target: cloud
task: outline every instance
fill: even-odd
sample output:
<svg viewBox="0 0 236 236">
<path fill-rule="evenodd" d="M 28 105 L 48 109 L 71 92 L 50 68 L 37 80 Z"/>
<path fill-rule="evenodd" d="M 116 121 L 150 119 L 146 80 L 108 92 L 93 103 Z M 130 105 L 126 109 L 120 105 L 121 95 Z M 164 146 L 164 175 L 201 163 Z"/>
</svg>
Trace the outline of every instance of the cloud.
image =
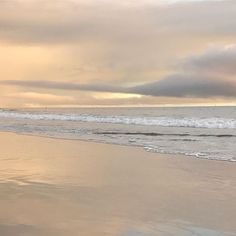
<svg viewBox="0 0 236 236">
<path fill-rule="evenodd" d="M 183 65 L 180 65 L 180 69 L 174 73 L 159 80 L 152 82 L 147 82 L 137 86 L 127 86 L 96 83 L 87 84 L 83 84 L 72 82 L 63 82 L 39 80 L 8 80 L 2 81 L 2 84 L 38 89 L 61 90 L 102 92 L 113 93 L 135 94 L 159 97 L 190 97 L 195 98 L 228 97 L 236 98 L 236 66 L 235 62 L 236 60 L 236 45 L 230 45 L 220 48 L 216 48 L 208 50 L 201 54 L 189 57 L 185 59 Z"/>
<path fill-rule="evenodd" d="M 176 74 L 178 75 L 173 75 L 156 82 L 148 83 L 138 86 L 130 87 L 112 86 L 108 85 L 92 84 L 88 84 L 66 83 L 62 82 L 42 81 L 4 81 L 5 84 L 9 85 L 13 85 L 25 87 L 35 88 L 69 90 L 90 91 L 97 92 L 120 93 L 136 94 L 149 96 L 164 97 L 195 97 L 199 98 L 210 97 L 236 97 L 236 83 L 233 81 L 228 81 L 193 75 L 186 75 Z"/>
<path fill-rule="evenodd" d="M 138 1 L 143 4 L 134 4 L 130 1 L 124 5 L 121 1 L 94 1 L 86 3 L 86 1 L 56 1 L 36 1 L 15 0 L 11 1 L 0 1 L 0 40 L 10 41 L 9 42 L 46 44 L 59 43 L 77 43 L 82 41 L 91 40 L 95 42 L 103 41 L 113 43 L 138 42 L 142 42 L 152 38 L 158 39 L 162 36 L 170 33 L 194 35 L 202 34 L 213 35 L 236 35 L 236 23 L 234 20 L 236 9 L 236 5 L 234 0 L 224 1 L 207 1 L 177 1 L 173 4 L 165 6 L 152 3 L 155 1 Z M 157 2 L 163 3 L 162 0 Z"/>
<path fill-rule="evenodd" d="M 189 57 L 185 60 L 183 67 L 183 69 L 193 71 L 197 73 L 204 73 L 218 75 L 222 75 L 226 76 L 227 75 L 231 75 L 235 76 L 236 74 L 236 45 L 230 45 L 220 48 L 215 47 L 208 50 L 202 54 Z"/>
<path fill-rule="evenodd" d="M 44 89 L 52 89 L 71 90 L 90 91 L 103 92 L 107 92 L 105 91 L 112 92 L 119 92 L 125 88 L 103 84 L 84 84 L 72 83 L 64 82 L 52 81 L 32 80 L 4 80 L 6 81 L 1 81 L 1 84 L 9 85 L 13 85 L 23 87 L 33 88 Z"/>
<path fill-rule="evenodd" d="M 144 95 L 158 96 L 175 97 L 194 97 L 198 98 L 223 97 L 229 97 L 236 98 L 236 44 L 233 45 L 226 45 L 222 47 L 214 47 L 207 49 L 204 53 L 195 55 L 185 58 L 179 66 L 177 71 L 173 74 L 165 77 L 158 81 L 144 84 L 143 85 L 132 88 L 132 91 Z"/>
<path fill-rule="evenodd" d="M 34 78 L 36 73 L 45 78 L 58 77 L 63 80 L 75 80 L 79 77 L 85 80 L 97 79 L 103 77 L 104 83 L 112 78 L 113 81 L 120 83 L 139 83 L 144 81 L 154 81 L 169 73 L 169 68 L 178 58 L 191 52 L 195 52 L 203 48 L 209 43 L 235 37 L 236 33 L 236 21 L 234 21 L 236 9 L 235 1 L 197 1 L 177 1 L 173 4 L 159 4 L 167 1 L 142 0 L 136 1 L 100 0 L 64 0 L 60 1 L 28 0 L 13 0 L 9 1 L 0 1 L 0 43 L 11 47 L 23 48 L 26 52 L 17 53 L 14 48 L 11 60 L 15 64 L 20 66 L 16 72 L 17 78 Z M 19 58 L 32 51 L 34 47 L 46 51 L 50 60 L 50 66 L 42 63 L 38 65 L 40 61 L 44 62 L 44 56 L 31 53 L 34 61 L 34 65 L 23 64 Z M 7 70 L 8 79 L 14 79 L 13 71 Z M 92 71 L 85 70 L 89 67 L 93 67 Z M 73 68 L 83 68 L 80 71 Z M 61 72 L 59 68 L 64 68 Z"/>
<path fill-rule="evenodd" d="M 45 93 L 57 95 L 75 96 L 76 101 L 67 101 L 72 104 L 77 102 L 94 103 L 94 93 L 101 95 L 104 99 L 123 93 L 125 97 L 135 94 L 146 96 L 152 96 L 153 102 L 164 96 L 167 102 L 170 97 L 175 101 L 179 98 L 211 98 L 220 97 L 227 98 L 231 97 L 235 98 L 236 46 L 230 44 L 235 43 L 236 29 L 236 4 L 235 0 L 221 1 L 208 0 L 202 1 L 179 1 L 171 0 L 166 4 L 167 0 L 129 0 L 125 1 L 113 0 L 64 0 L 60 1 L 48 0 L 12 0 L 10 1 L 0 1 L 0 47 L 1 51 L 0 60 L 1 67 L 0 78 L 1 83 L 6 85 L 0 87 L 1 94 L 10 94 L 21 91 L 30 91 L 36 93 Z M 57 103 L 63 102 L 44 97 L 44 102 Z M 29 102 L 32 98 L 26 96 L 20 98 Z M 17 95 L 12 101 L 19 105 Z M 219 45 L 208 49 L 209 45 Z M 2 95 L 1 104 L 5 102 Z M 101 99 L 98 95 L 97 100 Z"/>
<path fill-rule="evenodd" d="M 234 38 L 236 34 L 236 21 L 234 20 L 236 12 L 236 4 L 234 0 L 224 1 L 177 1 L 173 4 L 159 4 L 167 1 L 151 1 L 141 0 L 137 1 L 81 0 L 46 1 L 42 0 L 13 0 L 11 1 L 0 1 L 0 41 L 12 45 L 24 45 L 26 51 L 34 47 L 45 48 L 53 56 L 56 50 L 60 55 L 50 63 L 66 68 L 64 75 L 51 66 L 53 76 L 67 76 L 72 73 L 73 68 L 87 68 L 87 64 L 92 64 L 93 68 L 100 70 L 99 78 L 106 73 L 107 77 L 103 76 L 105 80 L 113 79 L 123 82 L 143 82 L 143 76 L 148 81 L 154 81 L 159 76 L 167 75 L 170 66 L 181 56 L 204 47 L 211 41 L 220 41 L 226 38 Z M 97 79 L 98 73 L 85 71 L 82 77 Z M 74 71 L 75 76 L 82 75 L 80 71 Z M 41 73 L 45 71 L 45 66 L 38 69 Z M 28 74 L 31 68 L 22 72 Z M 47 74 L 46 70 L 45 77 L 52 76 Z M 14 57 L 13 61 L 18 59 Z"/>
<path fill-rule="evenodd" d="M 201 98 L 208 97 L 206 98 L 213 97 L 236 97 L 236 82 L 206 77 L 199 75 L 191 75 L 175 74 L 177 75 L 172 75 L 157 82 L 149 83 L 139 86 L 132 88 L 133 92 L 144 95 L 158 96 L 173 97 L 192 97 Z"/>
</svg>

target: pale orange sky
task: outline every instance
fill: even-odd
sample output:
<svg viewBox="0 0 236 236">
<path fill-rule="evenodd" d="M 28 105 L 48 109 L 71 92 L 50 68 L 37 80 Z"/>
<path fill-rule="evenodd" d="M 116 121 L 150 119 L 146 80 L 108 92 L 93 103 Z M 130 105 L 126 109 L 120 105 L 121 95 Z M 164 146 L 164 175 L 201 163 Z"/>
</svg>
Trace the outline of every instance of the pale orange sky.
<svg viewBox="0 0 236 236">
<path fill-rule="evenodd" d="M 0 2 L 0 107 L 7 107 L 100 105 L 147 105 L 170 104 L 203 103 L 236 103 L 236 0 L 218 1 L 214 0 L 196 1 L 185 0 L 179 1 L 155 0 L 59 0 L 6 0 Z"/>
</svg>

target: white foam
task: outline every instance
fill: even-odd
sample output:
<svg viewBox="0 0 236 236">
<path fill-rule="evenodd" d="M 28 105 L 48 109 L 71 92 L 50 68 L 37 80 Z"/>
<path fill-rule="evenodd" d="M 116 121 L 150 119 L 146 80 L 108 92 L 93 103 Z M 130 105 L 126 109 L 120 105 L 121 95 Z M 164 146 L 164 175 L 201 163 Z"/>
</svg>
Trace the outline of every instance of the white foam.
<svg viewBox="0 0 236 236">
<path fill-rule="evenodd" d="M 90 122 L 102 123 L 121 124 L 135 125 L 150 126 L 177 127 L 203 128 L 216 129 L 236 129 L 236 119 L 220 118 L 213 117 L 209 118 L 204 118 L 188 117 L 184 118 L 178 117 L 144 117 L 122 116 L 107 116 L 84 114 L 62 114 L 50 113 L 22 112 L 12 111 L 0 110 L 0 118 L 24 119 L 35 120 L 50 120 L 67 121 Z"/>
</svg>

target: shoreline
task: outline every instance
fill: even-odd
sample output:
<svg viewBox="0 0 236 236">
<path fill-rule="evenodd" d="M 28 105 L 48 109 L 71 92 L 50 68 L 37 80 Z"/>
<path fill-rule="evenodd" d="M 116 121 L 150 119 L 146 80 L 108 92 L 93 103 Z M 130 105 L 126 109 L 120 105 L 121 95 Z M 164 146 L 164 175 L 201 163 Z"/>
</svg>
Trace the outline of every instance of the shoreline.
<svg viewBox="0 0 236 236">
<path fill-rule="evenodd" d="M 224 159 L 213 159 L 201 157 L 199 157 L 195 155 L 180 154 L 170 153 L 165 153 L 153 151 L 146 150 L 146 147 L 141 146 L 137 145 L 129 145 L 114 143 L 110 143 L 97 140 L 82 139 L 76 138 L 70 138 L 60 137 L 46 136 L 37 134 L 23 133 L 19 133 L 12 131 L 0 131 L 0 134 L 2 134 L 6 133 L 24 136 L 36 137 L 50 139 L 60 140 L 71 141 L 75 141 L 88 143 L 97 144 L 112 145 L 120 147 L 127 147 L 140 149 L 147 153 L 150 153 L 163 156 L 174 158 L 181 158 L 196 159 L 209 161 L 222 162 L 236 163 L 236 160 L 232 159 L 228 160 Z"/>
</svg>

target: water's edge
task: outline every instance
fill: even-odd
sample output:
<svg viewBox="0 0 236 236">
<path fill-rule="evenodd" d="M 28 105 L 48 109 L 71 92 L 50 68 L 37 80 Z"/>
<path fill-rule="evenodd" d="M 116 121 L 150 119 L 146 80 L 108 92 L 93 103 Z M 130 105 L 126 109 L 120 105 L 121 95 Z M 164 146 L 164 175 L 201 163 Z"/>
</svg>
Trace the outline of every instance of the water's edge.
<svg viewBox="0 0 236 236">
<path fill-rule="evenodd" d="M 107 142 L 100 140 L 87 139 L 77 138 L 70 138 L 51 136 L 37 134 L 25 133 L 9 131 L 0 131 L 1 134 L 7 133 L 12 134 L 23 136 L 29 136 L 42 138 L 58 140 L 75 141 L 90 143 L 110 145 L 120 146 L 134 148 L 138 148 L 148 153 L 158 154 L 164 156 L 174 158 L 187 158 L 192 158 L 200 160 L 205 161 L 225 162 L 236 163 L 236 161 L 234 160 L 216 159 L 204 158 L 194 155 L 189 155 L 185 153 L 165 153 L 156 151 L 152 149 L 148 149 L 148 147 L 144 147 L 140 145 L 135 145 L 121 144 L 109 142 Z"/>
</svg>

